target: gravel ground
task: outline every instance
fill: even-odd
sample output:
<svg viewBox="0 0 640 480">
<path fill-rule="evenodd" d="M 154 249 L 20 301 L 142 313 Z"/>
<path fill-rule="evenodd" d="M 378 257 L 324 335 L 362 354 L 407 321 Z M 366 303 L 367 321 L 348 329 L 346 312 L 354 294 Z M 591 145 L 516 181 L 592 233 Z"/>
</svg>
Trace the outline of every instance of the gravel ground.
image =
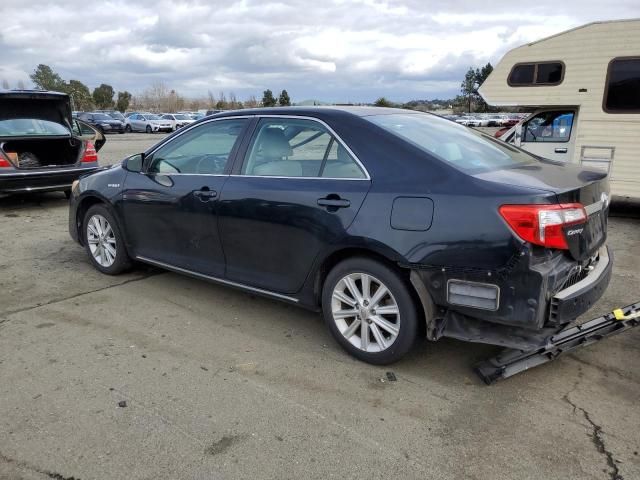
<svg viewBox="0 0 640 480">
<path fill-rule="evenodd" d="M 0 479 L 7 479 L 290 478 L 579 479 L 640 479 L 640 329 L 612 338 L 488 388 L 470 371 L 473 363 L 497 352 L 494 347 L 444 340 L 434 344 L 420 340 L 406 359 L 386 368 L 370 366 L 348 356 L 331 339 L 318 314 L 182 276 L 143 267 L 120 277 L 103 276 L 90 266 L 82 248 L 72 242 L 67 234 L 67 206 L 62 193 L 0 199 L 0 430 Z M 592 316 L 638 300 L 640 289 L 640 221 L 636 218 L 611 218 L 609 242 L 617 257 L 611 286 L 592 311 Z M 103 163 L 111 163 L 160 141 L 161 135 L 129 134 L 110 137 L 100 156 Z M 398 381 L 387 381 L 386 371 L 393 371 Z"/>
</svg>

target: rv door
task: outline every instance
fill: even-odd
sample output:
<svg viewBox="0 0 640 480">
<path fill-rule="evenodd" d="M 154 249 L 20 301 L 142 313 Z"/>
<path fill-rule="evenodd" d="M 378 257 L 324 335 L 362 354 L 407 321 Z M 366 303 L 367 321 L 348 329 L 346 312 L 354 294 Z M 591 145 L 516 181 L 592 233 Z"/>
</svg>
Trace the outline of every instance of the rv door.
<svg viewBox="0 0 640 480">
<path fill-rule="evenodd" d="M 537 112 L 522 123 L 521 130 L 519 137 L 520 147 L 534 154 L 548 159 L 567 162 L 571 162 L 576 136 L 575 127 L 577 120 L 577 110 L 567 109 L 560 110 L 546 110 Z"/>
</svg>

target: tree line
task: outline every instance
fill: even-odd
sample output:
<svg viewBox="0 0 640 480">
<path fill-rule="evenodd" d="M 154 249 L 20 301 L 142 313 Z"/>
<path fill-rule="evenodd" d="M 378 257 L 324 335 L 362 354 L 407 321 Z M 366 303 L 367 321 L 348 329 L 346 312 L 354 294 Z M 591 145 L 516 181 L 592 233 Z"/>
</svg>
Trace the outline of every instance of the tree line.
<svg viewBox="0 0 640 480">
<path fill-rule="evenodd" d="M 91 91 L 88 86 L 79 80 L 73 79 L 66 81 L 48 65 L 39 64 L 30 76 L 35 88 L 66 93 L 71 97 L 73 109 L 83 111 L 115 109 L 124 112 L 129 109 L 140 110 L 149 110 L 161 112 L 174 112 L 184 110 L 214 109 L 223 110 L 260 107 L 291 106 L 291 100 L 287 90 L 283 89 L 276 99 L 271 89 L 264 90 L 261 102 L 257 100 L 255 96 L 251 96 L 244 101 L 240 101 L 233 92 L 227 93 L 221 91 L 217 97 L 209 90 L 206 97 L 198 98 L 187 98 L 181 95 L 174 89 L 169 88 L 164 82 L 155 82 L 140 93 L 135 95 L 125 90 L 116 92 L 111 85 L 103 83 Z M 8 81 L 2 80 L 2 88 L 9 89 Z M 24 84 L 21 80 L 16 86 L 20 89 L 25 89 Z"/>
<path fill-rule="evenodd" d="M 124 112 L 129 109 L 138 110 L 148 110 L 160 112 L 173 112 L 185 110 L 214 109 L 223 110 L 262 107 L 291 106 L 291 100 L 287 90 L 283 89 L 277 97 L 270 88 L 264 91 L 260 102 L 254 95 L 243 101 L 239 100 L 233 92 L 227 93 L 221 91 L 217 97 L 210 90 L 204 98 L 187 98 L 170 88 L 163 82 L 156 82 L 141 92 L 135 95 L 125 90 L 116 92 L 111 85 L 103 83 L 91 91 L 82 81 L 73 79 L 66 81 L 48 65 L 40 64 L 29 77 L 37 89 L 60 91 L 70 95 L 75 110 L 88 111 L 98 109 L 114 109 Z M 468 69 L 461 84 L 461 94 L 452 99 L 414 100 L 404 103 L 395 103 L 382 96 L 374 102 L 374 106 L 403 108 L 418 110 L 430 110 L 453 109 L 455 113 L 499 111 L 499 109 L 487 105 L 479 94 L 478 89 L 494 69 L 490 62 L 481 67 Z M 8 81 L 2 80 L 3 88 L 9 89 Z M 21 80 L 16 87 L 23 89 L 24 85 Z"/>
</svg>

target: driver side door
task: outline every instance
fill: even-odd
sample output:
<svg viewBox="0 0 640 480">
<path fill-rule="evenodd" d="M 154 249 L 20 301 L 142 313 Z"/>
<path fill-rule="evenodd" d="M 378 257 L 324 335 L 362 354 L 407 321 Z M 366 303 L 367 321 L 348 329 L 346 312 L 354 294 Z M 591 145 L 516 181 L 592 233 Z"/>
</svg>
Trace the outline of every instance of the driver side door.
<svg viewBox="0 0 640 480">
<path fill-rule="evenodd" d="M 122 207 L 127 238 L 135 256 L 151 262 L 180 268 L 206 275 L 220 277 L 224 275 L 225 261 L 218 233 L 218 200 L 234 156 L 249 121 L 245 118 L 230 118 L 210 121 L 190 129 L 163 144 L 145 158 L 145 163 L 142 173 L 128 173 L 125 182 Z"/>
</svg>

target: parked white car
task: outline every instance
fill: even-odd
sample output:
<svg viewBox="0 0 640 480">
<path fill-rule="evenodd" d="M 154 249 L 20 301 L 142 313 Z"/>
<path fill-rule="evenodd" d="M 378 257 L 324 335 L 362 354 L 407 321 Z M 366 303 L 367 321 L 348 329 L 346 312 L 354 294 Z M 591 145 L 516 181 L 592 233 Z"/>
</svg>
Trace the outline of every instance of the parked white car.
<svg viewBox="0 0 640 480">
<path fill-rule="evenodd" d="M 175 130 L 184 127 L 196 121 L 189 116 L 185 114 L 176 113 L 174 114 L 162 114 L 161 119 L 170 121 L 172 125 L 172 129 Z"/>
<path fill-rule="evenodd" d="M 162 119 L 159 115 L 148 113 L 136 113 L 129 116 L 125 119 L 125 132 L 131 132 L 136 131 L 140 132 L 153 133 L 162 131 L 169 132 L 174 130 L 172 123 L 168 120 Z"/>
<path fill-rule="evenodd" d="M 455 120 L 457 124 L 458 123 L 467 126 L 481 126 L 481 120 L 475 117 L 469 116 L 461 116 Z"/>
</svg>

